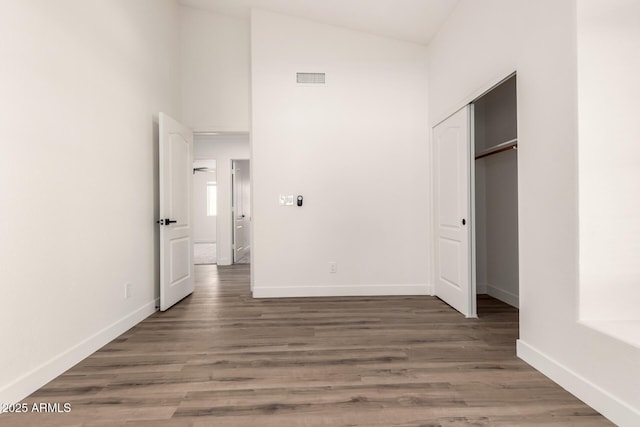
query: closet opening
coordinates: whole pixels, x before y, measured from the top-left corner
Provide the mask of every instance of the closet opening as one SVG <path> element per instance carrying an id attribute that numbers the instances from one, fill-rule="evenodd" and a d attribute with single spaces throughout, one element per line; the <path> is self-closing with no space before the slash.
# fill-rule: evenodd
<path id="1" fill-rule="evenodd" d="M 517 99 L 516 88 L 516 75 L 514 74 L 472 102 L 471 125 L 471 142 L 474 153 L 471 164 L 472 225 L 472 276 L 477 294 L 487 294 L 512 306 L 519 307 L 518 213 Z"/>

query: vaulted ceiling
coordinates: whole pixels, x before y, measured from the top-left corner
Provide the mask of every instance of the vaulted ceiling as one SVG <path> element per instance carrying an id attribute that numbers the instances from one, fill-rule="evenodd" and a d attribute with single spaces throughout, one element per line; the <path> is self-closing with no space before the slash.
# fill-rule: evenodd
<path id="1" fill-rule="evenodd" d="M 184 5 L 200 8 L 226 15 L 248 18 L 252 8 L 281 13 L 328 24 L 407 41 L 423 44 L 427 44 L 450 14 L 457 4 L 459 0 L 178 0 Z"/>

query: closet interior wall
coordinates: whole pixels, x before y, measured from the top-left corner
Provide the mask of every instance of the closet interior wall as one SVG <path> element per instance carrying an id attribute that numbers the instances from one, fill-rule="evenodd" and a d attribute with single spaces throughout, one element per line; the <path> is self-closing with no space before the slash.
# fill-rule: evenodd
<path id="1" fill-rule="evenodd" d="M 519 283 L 518 254 L 517 161 L 517 149 L 510 148 L 505 151 L 497 152 L 475 160 L 476 268 L 476 285 L 477 293 L 486 293 L 511 305 L 518 307 Z M 508 142 L 517 143 L 517 124 L 516 79 L 515 75 L 473 102 L 474 131 L 474 144 L 476 156 L 489 152 L 494 147 Z"/>

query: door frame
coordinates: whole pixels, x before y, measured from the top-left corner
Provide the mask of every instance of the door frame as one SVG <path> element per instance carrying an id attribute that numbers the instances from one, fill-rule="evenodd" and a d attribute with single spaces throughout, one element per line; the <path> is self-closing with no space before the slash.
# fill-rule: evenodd
<path id="1" fill-rule="evenodd" d="M 468 106 L 469 110 L 469 139 L 468 137 L 469 151 L 468 167 L 469 173 L 469 243 L 469 255 L 470 259 L 469 263 L 470 301 L 471 310 L 475 318 L 478 318 L 477 309 L 477 263 L 476 232 L 476 199 L 475 154 L 475 107 L 472 101 Z"/>
<path id="2" fill-rule="evenodd" d="M 235 190 L 236 186 L 235 179 L 235 163 L 237 159 L 230 159 L 230 169 L 231 177 L 230 181 L 231 185 L 231 205 L 230 203 L 231 213 L 231 265 L 234 265 L 236 262 L 236 228 L 235 220 L 236 222 L 235 209 L 236 197 Z"/>

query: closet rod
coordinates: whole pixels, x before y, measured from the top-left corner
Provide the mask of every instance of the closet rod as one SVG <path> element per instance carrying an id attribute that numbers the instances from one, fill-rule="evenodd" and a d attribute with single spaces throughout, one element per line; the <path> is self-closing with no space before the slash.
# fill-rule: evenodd
<path id="1" fill-rule="evenodd" d="M 479 153 L 475 157 L 476 160 L 482 158 L 512 149 L 517 149 L 517 139 L 513 139 L 504 143 L 499 144 L 490 148 L 489 149 Z"/>

